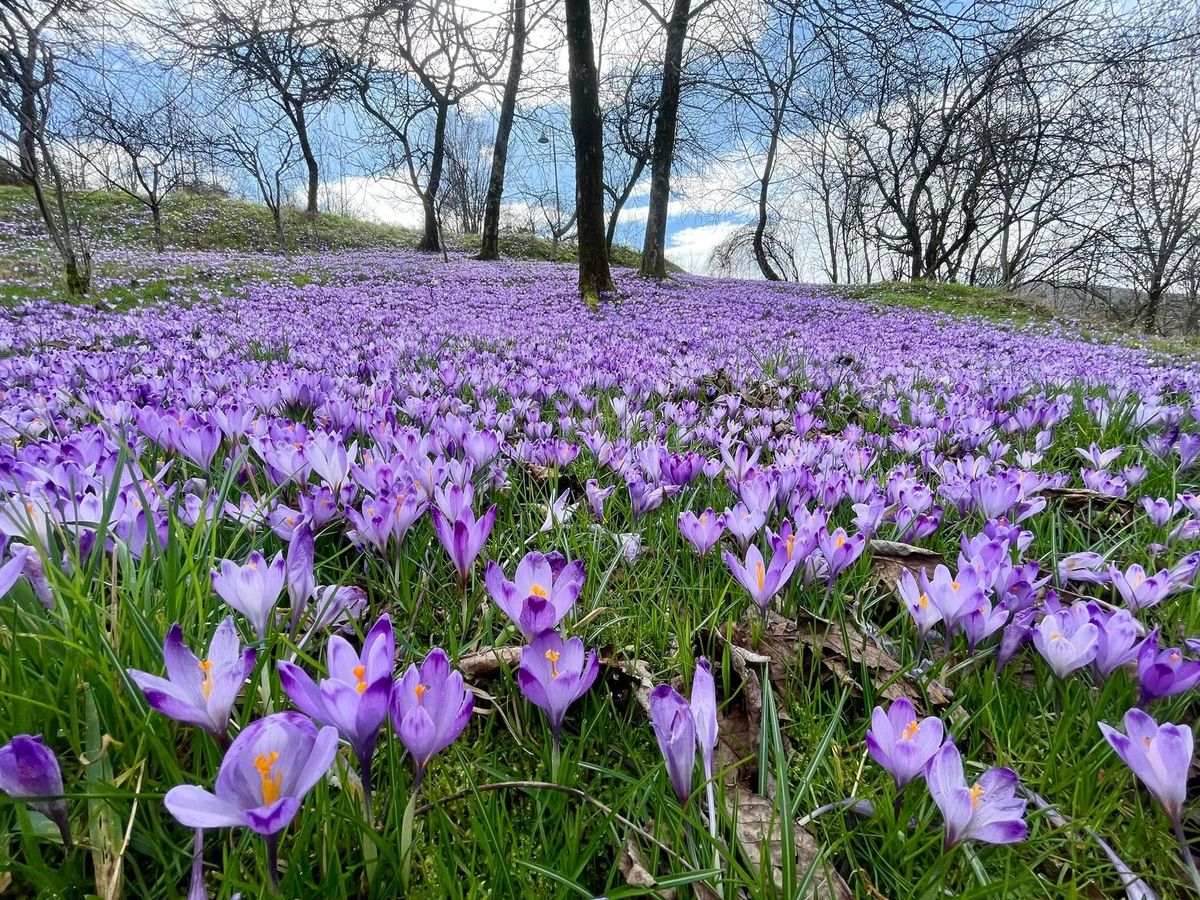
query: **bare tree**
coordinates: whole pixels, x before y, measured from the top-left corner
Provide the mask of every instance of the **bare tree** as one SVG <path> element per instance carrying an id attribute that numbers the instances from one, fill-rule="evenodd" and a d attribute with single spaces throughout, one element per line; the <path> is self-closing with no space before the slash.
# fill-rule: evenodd
<path id="1" fill-rule="evenodd" d="M 307 171 L 307 213 L 314 214 L 318 209 L 320 167 L 313 134 L 313 121 L 330 102 L 343 95 L 352 62 L 336 47 L 328 16 L 319 16 L 313 4 L 300 0 L 217 0 L 213 3 L 175 11 L 172 25 L 178 37 L 190 51 L 217 64 L 236 92 L 248 99 L 266 101 L 279 109 L 294 131 L 299 150 Z"/>
<path id="2" fill-rule="evenodd" d="M 76 151 L 85 166 L 101 178 L 106 186 L 122 192 L 146 208 L 151 216 L 153 245 L 160 254 L 165 249 L 162 215 L 163 200 L 187 180 L 186 162 L 199 144 L 189 100 L 190 80 L 183 80 L 171 67 L 142 61 L 137 70 L 105 68 L 98 83 L 80 94 L 72 130 Z M 117 154 L 118 162 L 115 169 L 106 164 L 109 152 Z M 115 47 L 107 52 L 109 56 L 117 55 Z"/>
<path id="3" fill-rule="evenodd" d="M 453 217 L 456 230 L 464 234 L 480 234 L 483 224 L 491 174 L 490 155 L 494 145 L 489 139 L 484 119 L 480 116 L 464 115 L 460 110 L 451 118 L 446 140 L 445 190 L 441 200 L 442 219 L 448 214 Z"/>
<path id="4" fill-rule="evenodd" d="M 571 105 L 571 125 L 574 141 L 576 186 L 576 208 L 578 219 L 579 286 L 582 299 L 592 305 L 598 304 L 602 295 L 614 292 L 605 240 L 604 193 L 604 138 L 589 0 L 565 0 L 565 28 L 569 62 L 569 82 Z"/>
<path id="5" fill-rule="evenodd" d="M 24 183 L 32 189 L 41 219 L 63 264 L 67 291 L 78 296 L 89 292 L 91 271 L 90 258 L 68 196 L 68 187 L 53 149 L 57 135 L 51 120 L 56 99 L 65 83 L 60 63 L 65 53 L 80 54 L 80 49 L 66 44 L 89 9 L 84 0 L 0 0 L 0 114 L 0 138 L 16 149 L 18 171 Z"/>
<path id="6" fill-rule="evenodd" d="M 288 246 L 283 214 L 292 185 L 292 171 L 300 160 L 297 138 L 285 121 L 262 119 L 250 107 L 240 107 L 231 112 L 227 109 L 222 121 L 225 127 L 208 136 L 208 142 L 216 158 L 224 165 L 248 178 L 259 198 L 270 211 L 277 248 L 280 253 L 288 253 Z"/>
<path id="7" fill-rule="evenodd" d="M 485 260 L 499 259 L 499 237 L 501 206 L 503 197 L 508 151 L 524 64 L 525 49 L 528 32 L 526 20 L 526 0 L 512 0 L 510 25 L 511 43 L 509 66 L 502 97 L 499 118 L 492 152 L 491 167 L 485 203 L 481 247 L 479 258 Z"/>
<path id="8" fill-rule="evenodd" d="M 506 32 L 489 17 L 450 0 L 404 0 L 400 4 L 372 11 L 368 21 L 368 45 L 372 50 L 370 58 L 360 61 L 356 77 L 360 105 L 389 147 L 385 166 L 393 171 L 401 167 L 421 201 L 424 214 L 424 232 L 418 250 L 429 252 L 440 251 L 439 195 L 446 159 L 447 127 L 451 110 L 484 87 L 493 83 L 504 61 Z"/>

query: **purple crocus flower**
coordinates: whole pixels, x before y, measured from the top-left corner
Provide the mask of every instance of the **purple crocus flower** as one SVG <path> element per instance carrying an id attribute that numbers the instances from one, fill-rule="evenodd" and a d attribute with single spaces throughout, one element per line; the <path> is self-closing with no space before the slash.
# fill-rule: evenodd
<path id="1" fill-rule="evenodd" d="M 919 644 L 923 646 L 931 628 L 942 620 L 941 610 L 929 600 L 928 594 L 919 587 L 918 582 L 911 572 L 905 570 L 899 579 L 896 589 L 918 630 Z"/>
<path id="2" fill-rule="evenodd" d="M 717 706 L 715 684 L 709 661 L 704 657 L 700 657 L 697 661 L 692 684 L 690 708 L 692 713 L 698 746 L 701 755 L 706 781 L 711 782 L 714 753 L 718 738 Z"/>
<path id="3" fill-rule="evenodd" d="M 312 530 L 307 523 L 301 523 L 292 531 L 285 560 L 286 581 L 291 613 L 288 632 L 294 637 L 300 622 L 300 618 L 316 588 L 314 565 L 315 549 L 315 542 Z"/>
<path id="4" fill-rule="evenodd" d="M 25 571 L 27 557 L 33 552 L 29 546 L 22 544 L 18 544 L 13 547 L 11 557 L 7 562 L 0 566 L 0 598 L 4 597 L 12 588 Z M 4 554 L 6 538 L 0 534 L 0 559 Z"/>
<path id="5" fill-rule="evenodd" d="M 894 777 L 898 790 L 923 772 L 927 764 L 942 745 L 944 737 L 944 726 L 939 718 L 932 716 L 919 720 L 912 704 L 907 698 L 901 697 L 894 701 L 886 712 L 879 706 L 873 710 L 870 729 L 866 732 L 866 744 L 871 757 Z"/>
<path id="6" fill-rule="evenodd" d="M 942 814 L 946 827 L 945 846 L 947 850 L 966 841 L 1000 844 L 1020 842 L 1027 836 L 1028 828 L 1024 818 L 1026 801 L 1015 797 L 1018 777 L 1011 769 L 998 767 L 986 770 L 972 786 L 967 785 L 960 753 L 952 741 L 947 741 L 929 762 L 926 778 L 932 796 Z"/>
<path id="7" fill-rule="evenodd" d="M 1100 554 L 1090 551 L 1085 551 L 1064 556 L 1059 563 L 1058 570 L 1059 578 L 1063 583 L 1072 582 L 1101 584 L 1106 583 L 1110 580 L 1110 574 L 1104 569 L 1105 561 Z"/>
<path id="8" fill-rule="evenodd" d="M 54 752 L 44 745 L 42 735 L 16 735 L 0 749 L 0 791 L 13 798 L 27 801 L 29 806 L 49 818 L 59 829 L 64 845 L 69 849 L 72 845 L 69 824 L 69 809 L 63 797 L 64 789 L 60 766 Z"/>
<path id="9" fill-rule="evenodd" d="M 518 564 L 513 581 L 508 581 L 499 565 L 489 560 L 485 573 L 485 585 L 491 597 L 518 627 L 527 640 L 531 641 L 543 632 L 556 627 L 568 614 L 580 595 L 584 583 L 585 573 L 582 561 L 577 560 L 563 566 L 556 575 L 551 559 L 539 551 L 530 551 Z"/>
<path id="10" fill-rule="evenodd" d="M 720 538 L 725 528 L 725 520 L 723 515 L 715 515 L 711 506 L 698 516 L 690 510 L 681 514 L 678 519 L 678 527 L 684 538 L 703 556 L 715 545 Z"/>
<path id="11" fill-rule="evenodd" d="M 997 676 L 1002 668 L 1009 663 L 1025 645 L 1031 642 L 1033 634 L 1033 620 L 1038 611 L 1031 607 L 1017 612 L 1003 631 L 997 651 L 995 669 Z"/>
<path id="12" fill-rule="evenodd" d="M 1193 753 L 1193 732 L 1188 726 L 1165 723 L 1161 725 L 1141 709 L 1131 708 L 1124 715 L 1125 734 L 1104 723 L 1098 724 L 1106 740 L 1160 804 L 1177 827 L 1181 821 L 1186 793 L 1189 769 Z"/>
<path id="13" fill-rule="evenodd" d="M 1171 586 L 1169 573 L 1165 570 L 1148 577 L 1141 565 L 1133 564 L 1123 573 L 1115 566 L 1110 566 L 1109 570 L 1111 582 L 1123 599 L 1131 612 L 1134 612 L 1157 605 L 1169 594 Z"/>
<path id="14" fill-rule="evenodd" d="M 848 536 L 844 529 L 838 528 L 832 532 L 822 529 L 818 538 L 818 544 L 828 569 L 828 578 L 831 583 L 838 575 L 852 564 L 863 552 L 866 540 L 863 534 Z"/>
<path id="15" fill-rule="evenodd" d="M 532 640 L 530 644 L 522 648 L 517 678 L 520 689 L 528 700 L 546 712 L 550 725 L 555 746 L 559 744 L 562 723 L 569 707 L 589 690 L 597 677 L 599 666 L 595 650 L 586 653 L 582 642 L 577 636 L 565 642 L 555 631 L 546 631 Z"/>
<path id="16" fill-rule="evenodd" d="M 295 706 L 316 721 L 336 727 L 341 738 L 349 742 L 359 764 L 364 794 L 369 809 L 371 790 L 371 763 L 381 726 L 387 717 L 392 688 L 392 677 L 395 655 L 395 641 L 390 617 L 385 614 L 380 617 L 364 638 L 361 654 L 355 651 L 349 642 L 339 635 L 332 635 L 327 646 L 327 666 L 329 677 L 321 680 L 319 685 L 300 667 L 288 661 L 279 661 L 278 666 L 283 688 Z"/>
<path id="17" fill-rule="evenodd" d="M 220 623 L 214 633 L 204 659 L 199 659 L 184 643 L 182 629 L 177 623 L 169 629 L 163 644 L 163 655 L 167 679 L 132 668 L 128 670 L 129 676 L 143 692 L 150 707 L 175 720 L 197 726 L 225 744 L 232 707 L 246 680 L 254 668 L 256 652 L 253 648 L 242 648 L 233 618 L 229 616 Z"/>
<path id="18" fill-rule="evenodd" d="M 785 548 L 776 549 L 768 566 L 757 546 L 751 545 L 747 550 L 744 565 L 728 550 L 723 553 L 723 558 L 737 580 L 746 589 L 765 615 L 772 598 L 789 579 L 796 565 L 796 559 L 789 560 Z"/>
<path id="19" fill-rule="evenodd" d="M 1138 625 L 1129 610 L 1119 609 L 1108 615 L 1101 614 L 1092 619 L 1098 630 L 1097 650 L 1094 662 L 1096 673 L 1102 678 L 1106 678 L 1119 668 L 1137 658 L 1142 638 Z"/>
<path id="20" fill-rule="evenodd" d="M 214 591 L 230 606 L 245 615 L 260 640 L 265 638 L 272 614 L 286 581 L 285 561 L 282 553 L 277 554 L 268 565 L 260 552 L 254 551 L 250 555 L 246 564 L 241 567 L 229 560 L 221 560 L 219 569 L 212 569 L 212 583 Z"/>
<path id="21" fill-rule="evenodd" d="M 604 503 L 615 490 L 617 486 L 601 487 L 595 479 L 589 479 L 585 484 L 585 492 L 589 506 L 594 516 L 600 521 L 604 521 Z"/>
<path id="22" fill-rule="evenodd" d="M 497 506 L 493 505 L 477 520 L 469 507 L 463 508 L 455 520 L 448 520 L 436 506 L 430 511 L 435 532 L 440 542 L 451 558 L 459 575 L 460 587 L 465 591 L 468 578 L 471 568 L 491 533 L 495 519 Z"/>
<path id="23" fill-rule="evenodd" d="M 1185 660 L 1179 648 L 1159 649 L 1158 629 L 1156 628 L 1142 641 L 1137 660 L 1137 670 L 1140 693 L 1139 705 L 1145 705 L 1156 700 L 1181 693 L 1191 689 L 1200 681 L 1200 661 Z"/>
<path id="24" fill-rule="evenodd" d="M 669 684 L 660 684 L 652 690 L 649 700 L 651 720 L 655 735 L 666 764 L 669 780 L 681 805 L 686 805 L 691 792 L 697 745 L 696 726 L 693 713 L 687 701 Z"/>
<path id="25" fill-rule="evenodd" d="M 411 664 L 402 677 L 394 683 L 390 703 L 390 715 L 394 729 L 416 764 L 416 790 L 432 757 L 452 743 L 465 729 L 473 710 L 474 693 L 465 687 L 461 673 L 451 669 L 448 657 L 441 648 L 434 648 L 420 665 Z"/>
<path id="26" fill-rule="evenodd" d="M 1059 678 L 1065 678 L 1072 672 L 1092 662 L 1097 655 L 1098 631 L 1096 624 L 1089 621 L 1082 622 L 1068 610 L 1047 614 L 1035 628 L 1032 636 L 1033 644 Z"/>
<path id="27" fill-rule="evenodd" d="M 318 728 L 306 717 L 296 712 L 282 712 L 264 717 L 246 726 L 233 741 L 223 759 L 213 793 L 191 785 L 178 786 L 168 791 L 164 803 L 180 823 L 194 828 L 247 827 L 262 835 L 273 835 L 282 830 L 296 814 L 303 798 L 328 770 L 336 754 L 338 735 L 335 727 Z"/>

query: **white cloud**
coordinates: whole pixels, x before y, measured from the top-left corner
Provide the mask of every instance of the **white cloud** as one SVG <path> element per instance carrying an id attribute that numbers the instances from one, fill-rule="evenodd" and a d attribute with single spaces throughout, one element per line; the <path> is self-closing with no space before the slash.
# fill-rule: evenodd
<path id="1" fill-rule="evenodd" d="M 705 271 L 707 262 L 713 248 L 738 228 L 740 223 L 729 221 L 722 221 L 716 223 L 680 229 L 671 235 L 665 256 L 672 262 L 693 273 L 701 273 Z"/>

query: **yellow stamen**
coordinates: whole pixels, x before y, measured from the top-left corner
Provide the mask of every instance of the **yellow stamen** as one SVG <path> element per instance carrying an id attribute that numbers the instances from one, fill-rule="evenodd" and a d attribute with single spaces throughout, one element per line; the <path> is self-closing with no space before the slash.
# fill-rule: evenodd
<path id="1" fill-rule="evenodd" d="M 984 789 L 977 783 L 970 788 L 970 792 L 972 809 L 976 809 L 980 805 L 982 795 L 985 793 Z"/>
<path id="2" fill-rule="evenodd" d="M 356 690 L 360 694 L 364 693 L 367 687 L 367 683 L 364 678 L 365 674 L 365 666 L 359 665 L 352 670 L 352 674 L 357 678 Z"/>
<path id="3" fill-rule="evenodd" d="M 212 688 L 212 679 L 211 674 L 212 664 L 211 660 L 204 660 L 199 662 L 199 666 L 204 674 L 204 678 L 201 687 L 204 698 L 209 699 Z"/>
<path id="4" fill-rule="evenodd" d="M 927 607 L 929 602 L 926 594 L 922 593 L 919 598 L 918 602 L 918 606 L 923 609 Z"/>
<path id="5" fill-rule="evenodd" d="M 835 548 L 840 548 L 846 543 L 846 539 L 844 535 L 838 535 L 835 544 Z"/>
<path id="6" fill-rule="evenodd" d="M 786 544 L 786 557 L 789 561 L 792 557 L 793 553 L 795 536 L 794 534 L 788 536 Z"/>
<path id="7" fill-rule="evenodd" d="M 560 657 L 560 652 L 553 650 L 547 650 L 545 653 L 545 658 L 551 663 L 551 674 L 552 678 L 557 678 L 560 674 L 557 669 L 557 663 Z"/>
<path id="8" fill-rule="evenodd" d="M 1051 632 L 1051 639 L 1056 641 L 1062 639 L 1062 633 L 1057 631 Z"/>
<path id="9" fill-rule="evenodd" d="M 900 739 L 908 741 L 915 737 L 919 730 L 920 726 L 916 720 L 911 720 L 905 728 Z"/>
<path id="10" fill-rule="evenodd" d="M 264 806 L 271 804 L 279 799 L 281 789 L 282 773 L 271 774 L 273 767 L 278 759 L 278 752 L 273 751 L 267 755 L 259 754 L 254 761 L 254 766 L 260 775 L 262 797 Z"/>
<path id="11" fill-rule="evenodd" d="M 758 589 L 763 591 L 765 580 L 765 570 L 762 562 L 756 562 L 756 570 Z"/>
<path id="12" fill-rule="evenodd" d="M 708 517 L 707 513 L 703 513 L 699 518 L 699 524 L 706 525 L 708 521 Z"/>
<path id="13" fill-rule="evenodd" d="M 529 596 L 535 596 L 544 599 L 548 598 L 548 591 L 539 584 L 535 583 L 530 587 Z"/>
<path id="14" fill-rule="evenodd" d="M 956 581 L 953 581 L 949 584 L 952 590 L 956 591 L 960 589 L 960 583 Z"/>
<path id="15" fill-rule="evenodd" d="M 1150 737 L 1143 737 L 1142 740 L 1144 744 L 1147 748 L 1151 747 L 1152 742 Z"/>
<path id="16" fill-rule="evenodd" d="M 413 691 L 417 698 L 418 704 L 421 703 L 423 695 L 428 689 L 426 685 L 422 684 L 419 684 L 414 687 Z"/>

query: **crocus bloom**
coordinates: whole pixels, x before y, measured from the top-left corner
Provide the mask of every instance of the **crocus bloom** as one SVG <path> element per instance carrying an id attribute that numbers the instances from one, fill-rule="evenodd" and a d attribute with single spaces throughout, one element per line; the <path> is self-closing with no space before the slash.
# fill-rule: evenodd
<path id="1" fill-rule="evenodd" d="M 474 694 L 464 686 L 462 674 L 452 670 L 447 656 L 441 648 L 434 648 L 420 665 L 411 664 L 402 677 L 394 683 L 390 704 L 390 714 L 393 727 L 416 763 L 418 786 L 431 758 L 452 743 L 465 729 L 473 710 Z"/>
<path id="2" fill-rule="evenodd" d="M 365 794 L 369 799 L 371 784 L 371 762 L 380 730 L 387 716 L 391 692 L 395 650 L 394 634 L 390 618 L 385 614 L 377 621 L 364 638 L 361 654 L 355 651 L 348 641 L 339 635 L 332 635 L 327 646 L 327 666 L 329 677 L 317 683 L 296 664 L 280 660 L 278 667 L 283 688 L 297 708 L 318 722 L 336 727 L 341 738 L 350 743 L 359 764 Z"/>
<path id="3" fill-rule="evenodd" d="M 455 520 L 448 520 L 436 506 L 430 511 L 435 532 L 440 542 L 451 558 L 459 575 L 460 585 L 465 586 L 472 566 L 490 535 L 495 520 L 496 508 L 493 504 L 479 519 L 475 518 L 470 508 L 463 508 Z"/>
<path id="4" fill-rule="evenodd" d="M 1102 615 L 1093 619 L 1098 629 L 1097 651 L 1094 663 L 1097 674 L 1106 679 L 1114 671 L 1137 657 L 1142 637 L 1138 629 L 1137 624 L 1128 610 L 1120 609 L 1106 616 Z"/>
<path id="5" fill-rule="evenodd" d="M 1090 551 L 1085 551 L 1064 556 L 1058 565 L 1058 572 L 1061 582 L 1067 582 L 1094 583 L 1098 584 L 1107 583 L 1110 578 L 1109 573 L 1104 569 L 1105 561 L 1100 554 Z"/>
<path id="6" fill-rule="evenodd" d="M 711 506 L 698 516 L 690 510 L 681 514 L 678 519 L 678 526 L 682 535 L 701 555 L 705 555 L 719 540 L 725 528 L 725 520 L 723 515 L 715 515 Z"/>
<path id="7" fill-rule="evenodd" d="M 1098 632 L 1097 626 L 1090 621 L 1080 624 L 1068 610 L 1047 614 L 1036 627 L 1032 638 L 1034 645 L 1058 677 L 1063 678 L 1094 660 L 1097 652 Z"/>
<path id="8" fill-rule="evenodd" d="M 670 782 L 680 803 L 685 805 L 691 792 L 697 745 L 696 727 L 692 711 L 687 701 L 671 685 L 661 684 L 652 689 L 649 700 L 651 720 L 657 741 L 664 758 Z"/>
<path id="9" fill-rule="evenodd" d="M 871 727 L 866 734 L 867 748 L 873 759 L 894 777 L 897 788 L 901 788 L 924 771 L 926 765 L 942 745 L 944 736 L 944 726 L 939 718 L 931 716 L 918 721 L 914 707 L 908 699 L 901 697 L 894 701 L 886 712 L 880 707 L 874 708 Z"/>
<path id="10" fill-rule="evenodd" d="M 859 534 L 848 536 L 844 529 L 839 528 L 830 533 L 823 528 L 818 537 L 819 547 L 828 567 L 828 577 L 831 582 L 861 555 L 865 546 L 865 535 Z"/>
<path id="11" fill-rule="evenodd" d="M 132 668 L 128 670 L 130 677 L 143 692 L 150 707 L 175 720 L 196 726 L 208 732 L 221 742 L 226 740 L 231 710 L 244 684 L 254 667 L 256 653 L 253 648 L 242 648 L 232 616 L 220 622 L 214 633 L 204 659 L 199 659 L 184 643 L 181 625 L 173 624 L 164 639 L 163 655 L 167 679 Z"/>
<path id="12" fill-rule="evenodd" d="M 229 605 L 246 616 L 260 639 L 265 638 L 272 614 L 286 581 L 285 561 L 282 553 L 277 554 L 270 563 L 266 563 L 262 554 L 256 551 L 251 553 L 246 564 L 242 567 L 229 560 L 222 560 L 219 569 L 212 569 L 212 583 L 214 591 Z"/>
<path id="13" fill-rule="evenodd" d="M 697 661 L 692 684 L 690 708 L 692 713 L 698 746 L 701 756 L 706 781 L 711 782 L 713 757 L 718 738 L 717 707 L 715 685 L 709 661 L 702 656 Z"/>
<path id="14" fill-rule="evenodd" d="M 595 479 L 589 479 L 585 485 L 585 493 L 592 513 L 599 520 L 604 521 L 604 504 L 607 499 L 615 490 L 615 485 L 602 488 Z"/>
<path id="15" fill-rule="evenodd" d="M 563 566 L 556 576 L 551 560 L 541 552 L 531 551 L 518 564 L 513 581 L 508 581 L 500 567 L 493 561 L 489 561 L 485 573 L 485 584 L 490 596 L 518 627 L 527 640 L 533 640 L 543 631 L 554 628 L 566 617 L 577 600 L 583 587 L 585 574 L 582 561 L 577 560 Z"/>
<path id="16" fill-rule="evenodd" d="M 595 650 L 586 653 L 582 642 L 577 636 L 565 642 L 555 631 L 546 631 L 522 648 L 517 678 L 520 689 L 528 700 L 546 712 L 556 746 L 568 707 L 590 689 L 598 674 L 599 665 Z"/>
<path id="17" fill-rule="evenodd" d="M 24 573 L 28 555 L 33 551 L 26 545 L 18 544 L 13 547 L 11 557 L 8 561 L 0 566 L 0 598 L 4 597 Z M 0 559 L 4 554 L 6 539 L 0 534 Z"/>
<path id="18" fill-rule="evenodd" d="M 785 551 L 778 548 L 773 554 L 769 565 L 766 565 L 758 546 L 752 545 L 747 550 L 744 566 L 730 550 L 723 553 L 723 558 L 737 580 L 746 589 L 765 615 L 772 598 L 789 579 L 796 565 L 796 559 L 789 560 Z"/>
<path id="19" fill-rule="evenodd" d="M 338 734 L 333 727 L 318 728 L 306 717 L 296 712 L 281 712 L 262 718 L 246 726 L 232 742 L 220 766 L 213 793 L 191 784 L 173 787 L 164 798 L 165 806 L 181 824 L 195 828 L 247 827 L 269 838 L 284 829 L 295 816 L 305 795 L 327 772 L 337 752 Z"/>
<path id="20" fill-rule="evenodd" d="M 30 807 L 44 815 L 56 824 L 67 847 L 71 846 L 67 803 L 62 797 L 64 789 L 59 763 L 53 751 L 46 747 L 41 735 L 17 735 L 0 749 L 0 791 L 15 799 L 26 800 Z"/>
<path id="21" fill-rule="evenodd" d="M 1165 723 L 1161 725 L 1141 709 L 1131 708 L 1124 716 L 1125 734 L 1102 722 L 1099 726 L 1106 740 L 1160 804 L 1175 825 L 1181 821 L 1187 786 L 1188 774 L 1193 752 L 1193 733 L 1189 726 Z"/>
<path id="22" fill-rule="evenodd" d="M 1123 574 L 1116 566 L 1111 566 L 1109 571 L 1112 583 L 1130 610 L 1134 612 L 1157 605 L 1169 594 L 1171 587 L 1169 573 L 1164 570 L 1153 576 L 1147 576 L 1142 566 L 1133 564 Z"/>
<path id="23" fill-rule="evenodd" d="M 1007 768 L 992 768 L 983 773 L 975 783 L 968 787 L 965 779 L 961 755 L 952 741 L 947 741 L 934 756 L 928 766 L 926 777 L 930 792 L 945 821 L 945 849 L 971 840 L 994 844 L 1016 843 L 1026 838 L 1028 829 L 1023 817 L 1027 802 L 1014 796 L 1018 781 L 1016 773 Z"/>
<path id="24" fill-rule="evenodd" d="M 300 618 L 316 588 L 314 567 L 315 541 L 312 530 L 307 523 L 301 523 L 293 531 L 290 537 L 285 563 L 286 581 L 291 611 L 289 631 L 294 636 L 299 625 Z"/>
<path id="25" fill-rule="evenodd" d="M 939 608 L 929 600 L 928 594 L 920 589 L 917 580 L 910 571 L 905 570 L 897 583 L 897 591 L 911 616 L 918 630 L 919 642 L 923 645 L 931 628 L 943 619 Z"/>
<path id="26" fill-rule="evenodd" d="M 1142 643 L 1138 654 L 1137 667 L 1141 705 L 1163 698 L 1178 694 L 1191 689 L 1200 681 L 1200 661 L 1185 660 L 1179 648 L 1159 649 L 1158 629 L 1154 629 Z"/>

